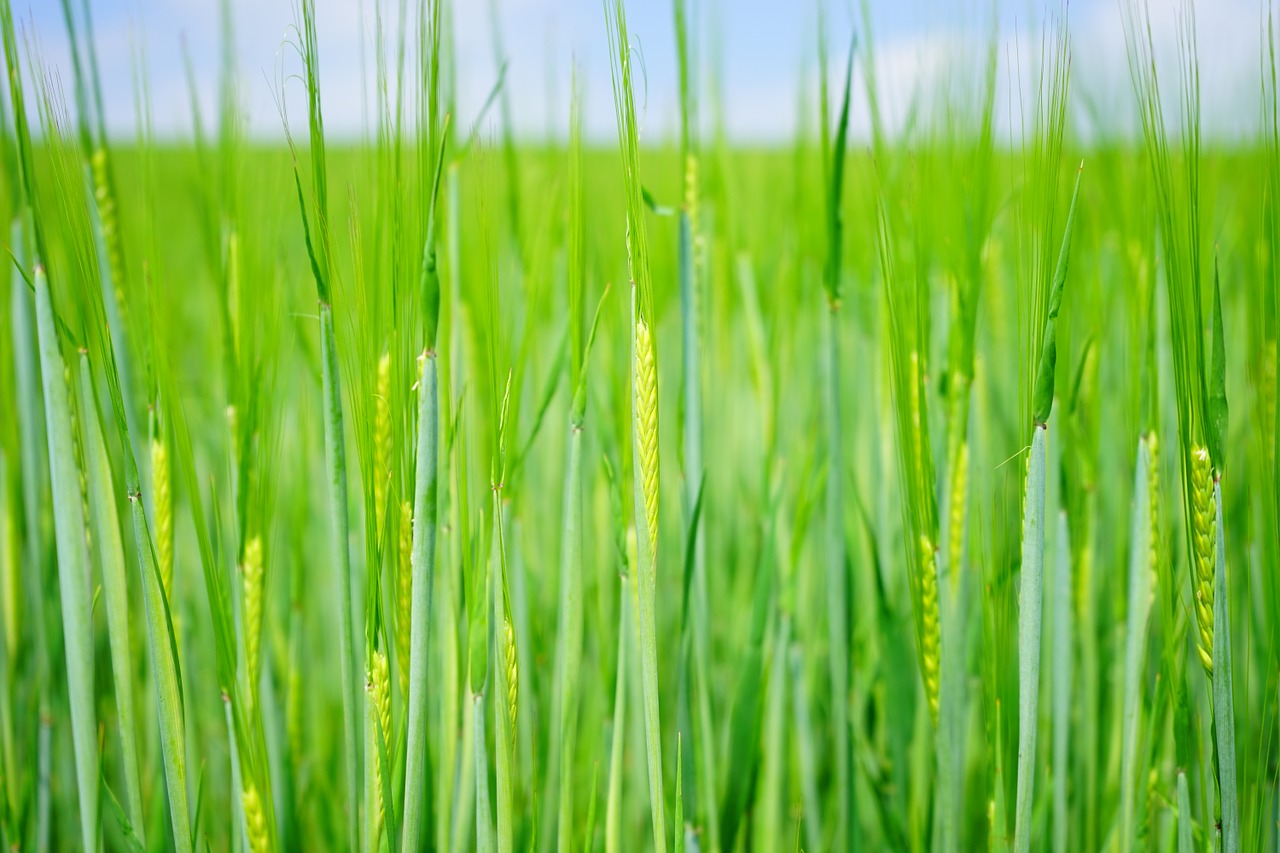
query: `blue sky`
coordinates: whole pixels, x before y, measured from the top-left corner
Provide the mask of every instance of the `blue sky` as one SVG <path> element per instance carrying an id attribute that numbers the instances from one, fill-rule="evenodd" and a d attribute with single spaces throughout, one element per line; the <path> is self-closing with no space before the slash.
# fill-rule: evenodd
<path id="1" fill-rule="evenodd" d="M 455 0 L 452 4 L 458 61 L 458 120 L 470 124 L 497 77 L 492 26 L 496 16 L 508 63 L 507 86 L 517 129 L 526 137 L 561 134 L 567 126 L 570 71 L 575 61 L 584 81 L 586 129 L 592 137 L 608 141 L 614 132 L 603 9 L 600 0 Z M 1056 2 L 992 0 L 870 0 L 879 88 L 889 123 L 900 124 L 914 95 L 965 80 L 979 69 L 980 52 L 993 12 L 999 21 L 1001 127 L 1016 126 L 1018 80 L 1027 88 L 1045 9 L 1059 10 Z M 722 69 L 726 125 L 734 139 L 771 143 L 792 137 L 801 114 L 799 95 L 816 92 L 816 0 L 688 0 L 697 13 L 696 33 L 704 85 L 713 66 Z M 139 68 L 145 68 L 155 127 L 163 137 L 189 133 L 192 117 L 181 49 L 185 39 L 207 115 L 215 102 L 220 61 L 218 0 L 89 0 L 97 33 L 109 126 L 115 134 L 132 134 L 137 116 L 136 81 Z M 1234 135 L 1256 123 L 1260 28 L 1266 0 L 1201 0 L 1197 13 L 1205 123 L 1210 134 Z M 316 0 L 326 127 L 336 136 L 357 137 L 362 131 L 373 66 L 374 0 Z M 296 0 L 232 0 L 241 100 L 254 136 L 279 137 L 281 121 L 274 101 L 282 78 L 297 71 L 300 63 L 287 46 Z M 1073 50 L 1073 86 L 1078 104 L 1089 102 L 1117 128 L 1132 127 L 1131 98 L 1120 9 L 1121 0 L 1075 0 L 1069 10 Z M 643 65 L 645 86 L 638 95 L 647 138 L 671 135 L 676 113 L 676 69 L 671 8 L 668 0 L 628 0 L 628 16 L 633 42 Z M 13 0 L 21 25 L 69 88 L 72 68 L 58 0 Z M 860 16 L 857 0 L 825 0 L 834 56 L 841 55 Z M 1150 0 L 1157 52 L 1172 56 L 1176 42 L 1176 0 Z M 869 125 L 860 70 L 853 119 L 855 136 L 865 136 Z M 294 80 L 283 88 L 291 117 L 303 103 L 302 87 Z M 399 0 L 383 0 L 385 29 L 390 40 Z"/>

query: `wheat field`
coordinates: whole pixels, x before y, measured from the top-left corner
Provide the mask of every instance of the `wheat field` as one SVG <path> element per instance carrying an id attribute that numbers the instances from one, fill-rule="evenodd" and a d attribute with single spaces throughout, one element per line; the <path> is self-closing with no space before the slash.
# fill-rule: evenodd
<path id="1" fill-rule="evenodd" d="M 1010 44 L 995 26 L 950 88 L 916 94 L 905 122 L 877 78 L 871 10 L 818 5 L 812 74 L 796 85 L 801 126 L 787 144 L 742 142 L 716 126 L 720 89 L 705 79 L 696 0 L 672 0 L 678 132 L 646 134 L 649 79 L 622 0 L 603 0 L 592 23 L 610 80 L 562 80 L 569 121 L 549 142 L 517 134 L 501 73 L 478 115 L 461 108 L 451 0 L 369 1 L 402 25 L 366 47 L 373 92 L 362 135 L 326 134 L 316 3 L 298 0 L 274 94 L 289 93 L 274 141 L 248 133 L 231 26 L 195 37 L 224 58 L 216 103 L 191 95 L 191 133 L 158 137 L 146 78 L 137 79 L 136 133 L 108 132 L 92 0 L 60 0 L 71 64 L 54 64 L 18 2 L 0 0 L 7 73 L 0 102 L 0 213 L 7 224 L 0 330 L 0 839 L 7 850 L 460 851 L 1164 851 L 1280 849 L 1280 433 L 1277 429 L 1280 161 L 1275 2 L 1259 2 L 1256 126 L 1229 142 L 1205 131 L 1202 102 L 1231 96 L 1201 85 L 1197 24 L 1214 5 L 1176 0 L 1177 52 L 1159 49 L 1144 0 L 1120 0 L 1132 133 L 1090 134 L 1072 71 L 1093 58 L 1062 3 L 1031 4 L 1037 45 Z M 585 85 L 610 88 L 617 144 L 584 133 Z M 1023 86 L 1001 71 L 1014 55 Z"/>

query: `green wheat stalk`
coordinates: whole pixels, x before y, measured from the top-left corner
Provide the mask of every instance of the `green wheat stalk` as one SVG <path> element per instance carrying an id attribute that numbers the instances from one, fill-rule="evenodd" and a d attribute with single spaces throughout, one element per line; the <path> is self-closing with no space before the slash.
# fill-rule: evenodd
<path id="1" fill-rule="evenodd" d="M 1224 469 L 1227 410 L 1225 391 L 1225 349 L 1217 264 L 1214 271 L 1212 330 L 1206 330 L 1203 314 L 1200 214 L 1201 127 L 1198 58 L 1194 9 L 1187 3 L 1178 10 L 1180 145 L 1171 143 L 1160 94 L 1160 82 L 1148 9 L 1126 8 L 1125 31 L 1131 75 L 1138 100 L 1155 195 L 1158 228 L 1166 264 L 1181 465 L 1197 652 L 1207 676 L 1212 713 L 1213 777 L 1216 790 L 1215 827 L 1224 850 L 1235 852 L 1242 845 L 1237 795 L 1234 706 L 1230 648 L 1230 632 L 1219 484 Z M 1205 338 L 1212 331 L 1212 351 L 1207 357 Z M 1178 743 L 1180 759 L 1189 745 Z"/>
<path id="2" fill-rule="evenodd" d="M 38 261 L 34 271 L 37 327 L 44 394 L 61 601 L 74 752 L 80 806 L 82 843 L 86 850 L 98 847 L 98 787 L 99 757 L 93 696 L 94 670 L 88 552 L 85 537 L 85 519 L 72 443 L 72 420 L 64 362 L 61 354 L 49 282 L 44 267 Z"/>
<path id="3" fill-rule="evenodd" d="M 427 797 L 422 781 L 427 769 L 426 740 L 428 696 L 429 627 L 434 581 L 439 486 L 438 463 L 439 436 L 437 335 L 441 300 L 436 255 L 437 202 L 443 170 L 446 133 L 436 129 L 441 120 L 438 111 L 439 63 L 442 2 L 430 4 L 430 108 L 428 117 L 434 154 L 420 285 L 422 292 L 425 332 L 425 350 L 420 360 L 418 429 L 416 455 L 413 538 L 410 670 L 405 805 L 405 830 L 401 848 L 410 852 L 418 849 Z"/>
<path id="4" fill-rule="evenodd" d="M 144 838 L 144 824 L 133 696 L 135 691 L 130 651 L 129 599 L 124 549 L 115 497 L 115 488 L 95 398 L 87 352 L 80 355 L 80 421 L 83 426 L 89 494 L 91 540 L 96 545 L 103 581 L 124 775 L 129 818 L 141 842 Z"/>
<path id="5" fill-rule="evenodd" d="M 840 334 L 843 227 L 843 195 L 854 59 L 856 42 L 852 37 L 844 75 L 844 90 L 833 139 L 828 121 L 828 76 L 825 27 L 821 19 L 818 28 L 823 177 L 825 193 L 826 258 L 822 280 L 826 296 L 825 351 L 826 378 L 824 400 L 827 459 L 826 498 L 826 570 L 829 635 L 829 661 L 837 791 L 835 847 L 853 849 L 860 839 L 855 793 L 850 711 L 850 642 L 853 632 L 846 553 L 843 494 L 844 468 L 841 447 L 844 438 L 841 415 L 840 368 L 842 362 Z"/>
<path id="6" fill-rule="evenodd" d="M 639 135 L 632 82 L 631 49 L 622 0 L 614 0 L 612 11 L 605 0 L 606 27 L 613 56 L 612 75 L 619 144 L 623 157 L 627 210 L 628 267 L 633 286 L 631 303 L 633 416 L 632 425 L 635 494 L 634 505 L 638 548 L 637 577 L 641 677 L 652 825 L 655 849 L 660 853 L 667 850 L 667 834 L 658 687 L 657 600 L 659 471 L 657 359 L 654 325 L 655 320 L 644 204 L 639 173 Z"/>
<path id="7" fill-rule="evenodd" d="M 293 157 L 294 180 L 319 307 L 326 466 L 329 494 L 331 547 L 337 567 L 339 652 L 342 687 L 347 798 L 350 846 L 353 851 L 359 847 L 360 769 L 358 722 L 361 714 L 354 646 L 354 619 L 352 593 L 344 422 L 332 302 L 332 273 L 328 207 L 328 180 L 323 119 L 320 102 L 319 62 L 314 0 L 302 0 L 299 52 L 303 62 L 307 96 L 311 169 L 311 212 L 304 194 L 300 168 L 286 121 L 285 130 Z"/>

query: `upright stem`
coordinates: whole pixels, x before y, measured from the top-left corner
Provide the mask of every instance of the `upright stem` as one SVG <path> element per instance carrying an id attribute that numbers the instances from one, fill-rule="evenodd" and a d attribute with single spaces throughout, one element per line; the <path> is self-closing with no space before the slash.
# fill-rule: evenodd
<path id="1" fill-rule="evenodd" d="M 1151 513 L 1148 477 L 1151 466 L 1147 441 L 1140 438 L 1135 467 L 1133 510 L 1131 527 L 1128 596 L 1128 616 L 1126 630 L 1124 692 L 1123 696 L 1121 794 L 1122 803 L 1121 847 L 1134 843 L 1138 729 L 1147 619 L 1150 605 L 1151 553 Z"/>
<path id="2" fill-rule="evenodd" d="M 230 798 L 232 809 L 233 837 L 236 842 L 232 848 L 246 851 L 250 850 L 248 828 L 242 801 L 242 794 L 244 790 L 239 752 L 234 726 L 233 710 L 230 698 L 224 694 L 222 701 L 229 746 L 231 775 Z"/>
<path id="3" fill-rule="evenodd" d="M 624 574 L 620 579 L 620 590 L 618 624 L 618 641 L 608 789 L 606 806 L 605 853 L 617 853 L 621 852 L 622 796 L 622 780 L 624 759 L 626 719 L 627 676 L 631 655 L 628 641 L 632 630 L 631 619 L 632 605 L 629 579 Z"/>
<path id="4" fill-rule="evenodd" d="M 1079 705 L 1083 710 L 1078 740 L 1078 754 L 1083 756 L 1085 782 L 1083 791 L 1084 817 L 1080 842 L 1086 850 L 1100 845 L 1098 828 L 1099 818 L 1100 740 L 1098 716 L 1101 674 L 1097 601 L 1099 597 L 1096 591 L 1098 585 L 1093 566 L 1095 549 L 1093 539 L 1096 527 L 1096 494 L 1090 493 L 1085 495 L 1085 517 L 1080 521 L 1086 531 L 1076 573 L 1078 634 L 1080 638 L 1079 648 L 1080 690 Z"/>
<path id="5" fill-rule="evenodd" d="M 792 694 L 803 814 L 804 836 L 809 850 L 820 850 L 822 836 L 820 806 L 817 783 L 816 761 L 809 705 L 809 697 L 805 674 L 805 652 L 799 643 L 794 643 L 789 651 L 789 662 L 793 687 Z"/>
<path id="6" fill-rule="evenodd" d="M 44 392 L 62 618 L 71 727 L 80 812 L 83 850 L 95 850 L 100 833 L 98 817 L 99 763 L 94 700 L 94 666 L 90 577 L 83 508 L 75 462 L 69 394 L 58 340 L 49 284 L 42 268 L 35 267 L 35 296 L 39 351 Z"/>
<path id="7" fill-rule="evenodd" d="M 682 713 L 682 720 L 697 715 L 697 733 L 692 742 L 693 756 L 686 766 L 685 776 L 696 783 L 684 795 L 700 801 L 711 851 L 719 850 L 719 831 L 714 780 L 715 740 L 710 707 L 710 687 L 708 683 L 706 543 L 702 523 L 694 529 L 692 590 L 690 598 L 693 668 L 698 684 L 697 692 L 686 689 L 682 694 L 686 702 L 693 695 L 696 706 L 691 713 Z M 680 301 L 683 344 L 682 348 L 685 403 L 683 446 L 684 451 L 685 529 L 689 530 L 703 475 L 702 428 L 701 349 L 699 335 L 699 296 L 693 230 L 695 225 L 686 206 L 680 213 L 679 238 Z"/>
<path id="8" fill-rule="evenodd" d="M 638 618 L 641 686 L 652 825 L 656 853 L 666 853 L 666 825 L 657 659 L 656 597 L 658 496 L 656 492 L 659 480 L 660 455 L 657 448 L 657 386 L 652 339 L 646 345 L 641 337 L 646 329 L 633 294 L 632 309 L 636 331 L 633 335 L 633 419 L 634 502 L 637 548 Z M 652 392 L 653 400 L 641 399 Z"/>
<path id="9" fill-rule="evenodd" d="M 1068 516 L 1065 509 L 1058 509 L 1055 541 L 1055 558 L 1053 575 L 1052 622 L 1052 691 L 1053 713 L 1052 717 L 1053 827 L 1053 848 L 1056 853 L 1067 853 L 1070 824 L 1068 804 L 1070 717 L 1073 681 L 1071 575 L 1071 560 Z"/>
<path id="10" fill-rule="evenodd" d="M 408 705 L 404 816 L 402 850 L 413 853 L 419 850 L 425 800 L 425 776 L 428 771 L 427 759 L 429 626 L 435 557 L 438 484 L 437 356 L 429 350 L 422 360 L 419 394 L 419 408 L 413 525 L 410 678 Z"/>
<path id="11" fill-rule="evenodd" d="M 358 690 L 355 661 L 351 566 L 349 550 L 349 526 L 344 427 L 332 306 L 322 301 L 320 310 L 325 445 L 329 482 L 331 545 L 335 556 L 338 576 L 339 636 L 349 815 L 350 850 L 358 850 L 360 841 L 359 807 L 360 801 L 359 743 L 360 737 L 358 704 L 362 691 Z"/>
<path id="12" fill-rule="evenodd" d="M 1044 548 L 1045 480 L 1045 444 L 1047 428 L 1041 424 L 1034 428 L 1025 492 L 1019 613 L 1019 730 L 1015 812 L 1015 853 L 1026 853 L 1030 848 L 1038 712 L 1042 605 L 1042 583 Z"/>
<path id="13" fill-rule="evenodd" d="M 1193 826 L 1188 782 L 1185 771 L 1179 770 L 1177 774 L 1177 803 L 1178 807 L 1177 828 L 1177 853 L 1193 853 L 1194 849 L 1192 830 Z"/>
<path id="14" fill-rule="evenodd" d="M 1225 545 L 1220 481 L 1215 480 L 1213 489 L 1215 509 L 1216 547 L 1216 564 L 1214 580 L 1213 703 L 1215 745 L 1217 756 L 1220 793 L 1220 836 L 1224 853 L 1237 853 L 1240 849 L 1240 832 L 1237 796 L 1234 709 L 1228 592 L 1226 576 Z"/>
<path id="15" fill-rule="evenodd" d="M 954 696 L 954 660 L 957 650 L 954 646 L 958 643 L 953 626 L 955 611 L 952 588 L 953 581 L 949 549 L 944 547 L 936 553 L 937 593 L 939 601 L 939 712 L 934 719 L 936 776 L 936 809 L 934 817 L 939 836 L 939 849 L 945 853 L 954 853 L 958 848 L 955 776 L 952 740 L 955 728 L 953 721 L 955 714 L 948 703 Z M 948 542 L 945 523 L 939 541 Z M 943 505 L 942 519 L 947 518 L 947 505 Z"/>
<path id="16" fill-rule="evenodd" d="M 44 605 L 46 584 L 43 571 L 44 513 L 45 501 L 44 488 L 47 459 L 40 388 L 40 377 L 33 303 L 24 278 L 26 241 L 22 218 L 15 218 L 12 225 L 11 241 L 14 263 L 10 286 L 13 359 L 18 403 L 16 415 L 20 440 L 22 497 L 23 501 L 25 578 L 34 643 L 37 720 L 36 849 L 42 853 L 49 848 L 50 822 L 51 735 L 50 667 Z"/>
<path id="17" fill-rule="evenodd" d="M 850 832 L 856 825 L 856 806 L 853 795 L 851 773 L 848 645 L 849 631 L 848 602 L 842 492 L 843 469 L 841 447 L 840 387 L 839 304 L 829 304 L 827 331 L 828 350 L 826 411 L 828 468 L 826 482 L 827 514 L 827 599 L 829 610 L 829 657 L 837 787 L 837 820 L 835 849 L 852 849 L 858 840 Z"/>
<path id="18" fill-rule="evenodd" d="M 666 852 L 666 827 L 659 700 L 658 692 L 656 604 L 656 569 L 653 555 L 646 537 L 640 536 L 638 540 L 640 583 L 638 607 L 641 668 L 641 680 L 652 821 L 655 850 L 659 853 Z"/>
<path id="19" fill-rule="evenodd" d="M 182 697 L 172 625 L 155 558 L 141 493 L 135 492 L 129 496 L 144 599 L 152 676 L 156 692 L 158 725 L 175 849 L 179 853 L 191 853 L 193 848 L 189 813 L 186 768 L 186 741 Z"/>
<path id="20" fill-rule="evenodd" d="M 581 424 L 572 424 L 570 428 L 564 516 L 564 536 L 562 547 L 560 610 L 563 621 L 561 658 L 560 707 L 560 754 L 552 758 L 559 763 L 559 786 L 557 850 L 561 853 L 569 853 L 572 846 L 574 824 L 574 756 L 576 746 L 579 674 L 583 627 L 582 603 L 583 521 L 583 483 L 581 463 L 582 429 Z"/>
<path id="21" fill-rule="evenodd" d="M 475 769 L 475 802 L 477 853 L 493 853 L 495 848 L 494 833 L 488 781 L 489 774 L 484 719 L 484 692 L 472 696 Z"/>
<path id="22" fill-rule="evenodd" d="M 785 733 L 789 665 L 784 652 L 790 645 L 790 617 L 784 614 L 779 616 L 774 631 L 772 646 L 775 650 L 769 668 L 763 740 L 763 775 L 759 828 L 759 844 L 779 849 L 785 844 L 786 836 L 781 808 L 783 801 L 783 778 L 788 766 L 788 749 Z M 677 825 L 677 833 L 683 830 Z"/>
<path id="23" fill-rule="evenodd" d="M 944 509 L 941 515 L 941 541 L 945 545 L 938 553 L 941 636 L 940 669 L 940 711 L 938 725 L 939 806 L 942 833 L 941 848 L 948 853 L 959 850 L 963 823 L 963 805 L 965 710 L 965 678 L 967 635 L 965 619 L 968 602 L 965 571 L 965 547 L 967 535 L 968 463 L 967 443 L 962 435 L 956 441 L 956 450 L 950 453 L 948 485 L 944 491 Z M 967 401 L 954 409 L 967 411 L 968 384 L 955 390 Z M 953 434 L 967 429 L 967 415 L 952 424 Z"/>
<path id="24" fill-rule="evenodd" d="M 458 528 L 456 524 L 451 526 L 444 525 L 446 569 L 435 577 L 441 587 L 431 602 L 438 620 L 437 635 L 441 644 L 438 656 L 441 663 L 440 677 L 442 697 L 437 730 L 439 779 L 431 788 L 435 795 L 436 850 L 443 851 L 449 850 L 452 835 L 458 827 L 454 809 L 460 790 L 457 786 L 458 765 L 459 727 L 465 724 L 460 713 L 460 678 L 458 652 L 459 622 L 451 572 L 454 567 L 461 565 L 461 557 L 453 558 Z M 445 490 L 449 487 L 447 476 L 442 482 Z M 447 500 L 441 500 L 442 506 L 447 506 Z M 447 518 L 449 511 L 442 510 Z"/>
<path id="25" fill-rule="evenodd" d="M 508 588 L 507 580 L 501 487 L 493 489 L 493 507 L 494 525 L 492 558 L 494 569 L 492 624 L 495 638 L 494 664 L 491 668 L 495 714 L 496 848 L 499 853 L 514 853 L 514 810 L 513 781 L 516 771 L 514 718 L 517 713 L 518 692 L 513 692 L 508 664 L 511 639 L 507 631 L 512 616 L 504 600 L 504 589 Z"/>
<path id="26" fill-rule="evenodd" d="M 478 818 L 472 819 L 476 806 L 477 785 L 475 779 L 477 767 L 474 730 L 478 722 L 483 726 L 483 719 L 477 721 L 475 714 L 476 704 L 468 701 L 463 709 L 461 738 L 459 744 L 461 751 L 458 757 L 456 795 L 452 805 L 452 833 L 447 845 L 443 845 L 438 849 L 452 853 L 462 853 L 473 848 L 471 836 L 477 825 Z"/>
<path id="27" fill-rule="evenodd" d="M 9 504 L 10 496 L 7 489 L 0 488 L 0 583 L 3 587 L 0 591 L 0 695 L 4 700 L 0 705 L 0 776 L 5 782 L 5 787 L 0 792 L 0 807 L 12 813 L 14 799 L 9 781 L 17 777 L 12 699 L 14 679 L 14 661 L 21 624 L 17 615 L 23 599 L 18 589 L 16 558 L 11 549 L 13 533 L 13 513 Z M 0 450 L 0 482 L 9 483 L 9 474 L 6 454 Z M 0 840 L 6 847 L 10 845 L 8 825 L 0 822 Z"/>
<path id="28" fill-rule="evenodd" d="M 124 776 L 129 819 L 139 840 L 145 839 L 137 745 L 127 579 L 123 545 L 109 459 L 96 406 L 88 357 L 82 353 L 80 357 L 80 405 L 83 429 L 87 482 L 89 486 L 92 537 L 97 547 L 102 575 Z"/>

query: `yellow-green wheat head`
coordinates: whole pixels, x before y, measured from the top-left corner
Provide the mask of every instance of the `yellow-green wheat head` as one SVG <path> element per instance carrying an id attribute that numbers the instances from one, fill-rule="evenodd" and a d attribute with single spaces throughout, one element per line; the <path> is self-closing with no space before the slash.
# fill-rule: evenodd
<path id="1" fill-rule="evenodd" d="M 400 508 L 399 541 L 396 575 L 397 590 L 395 637 L 399 677 L 401 681 L 402 689 L 407 695 L 409 676 L 411 636 L 412 574 L 412 507 L 409 501 L 402 501 Z"/>
<path id="2" fill-rule="evenodd" d="M 286 736 L 292 760 L 296 761 L 298 757 L 303 755 L 303 716 L 304 710 L 303 705 L 302 686 L 299 667 L 291 655 L 288 664 L 287 689 L 285 708 L 285 716 Z"/>
<path id="3" fill-rule="evenodd" d="M 967 439 L 967 423 L 965 423 L 965 413 L 970 381 L 963 371 L 954 368 L 950 373 L 948 382 L 947 405 L 948 438 L 947 451 L 947 459 L 954 460 L 959 449 L 959 445 Z"/>
<path id="4" fill-rule="evenodd" d="M 1275 435 L 1276 425 L 1277 361 L 1277 341 L 1271 340 L 1265 343 L 1262 359 L 1262 367 L 1258 392 L 1263 425 L 1261 434 L 1265 436 Z M 1274 464 L 1274 445 L 1270 445 L 1265 448 L 1268 460 Z"/>
<path id="5" fill-rule="evenodd" d="M 1193 590 L 1198 631 L 1197 650 L 1207 674 L 1212 675 L 1213 667 L 1215 543 L 1215 532 L 1212 463 L 1206 448 L 1198 446 L 1193 448 L 1191 469 L 1193 565 Z"/>
<path id="6" fill-rule="evenodd" d="M 250 780 L 243 793 L 242 799 L 249 845 L 251 853 L 267 853 L 270 849 L 270 843 L 264 808 L 255 784 Z"/>
<path id="7" fill-rule="evenodd" d="M 686 157 L 685 166 L 685 196 L 684 203 L 691 223 L 695 223 L 697 219 L 698 207 L 698 161 L 696 155 L 691 153 Z"/>
<path id="8" fill-rule="evenodd" d="M 226 281 L 228 308 L 228 313 L 231 320 L 231 331 L 235 356 L 239 361 L 241 354 L 241 327 L 239 306 L 240 302 L 239 249 L 238 232 L 232 227 L 226 237 Z M 236 434 L 233 429 L 231 433 L 234 442 Z"/>
<path id="9" fill-rule="evenodd" d="M 391 447 L 391 422 L 389 401 L 390 389 L 390 360 L 389 353 L 384 353 L 379 360 L 376 381 L 374 433 L 374 476 L 375 530 L 378 537 L 382 536 L 385 517 L 387 489 L 391 473 L 390 469 Z"/>
<path id="10" fill-rule="evenodd" d="M 1074 562 L 1073 569 L 1073 593 L 1074 605 L 1078 612 L 1085 612 L 1085 608 L 1092 606 L 1089 601 L 1092 588 L 1092 576 L 1094 564 L 1094 552 L 1093 548 L 1086 546 L 1078 549 L 1078 553 L 1073 555 Z"/>
<path id="11" fill-rule="evenodd" d="M 515 635 L 511 620 L 507 617 L 503 624 L 504 651 L 507 685 L 507 697 L 510 723 L 512 728 L 513 738 L 518 714 L 518 683 L 519 679 L 518 664 Z"/>
<path id="12" fill-rule="evenodd" d="M 923 461 L 922 421 L 920 391 L 920 359 L 917 351 L 912 351 L 910 358 L 909 394 L 912 438 L 912 474 L 920 484 L 924 482 Z"/>
<path id="13" fill-rule="evenodd" d="M 920 592 L 921 660 L 922 674 L 926 696 L 935 726 L 938 718 L 940 679 L 940 616 L 936 551 L 934 544 L 926 534 L 920 537 L 920 566 L 918 582 Z"/>
<path id="14" fill-rule="evenodd" d="M 1148 456 L 1148 481 L 1150 524 L 1150 559 L 1151 580 L 1150 589 L 1153 597 L 1157 586 L 1161 542 L 1160 533 L 1160 480 L 1159 447 L 1157 433 L 1153 430 L 1147 434 Z"/>
<path id="15" fill-rule="evenodd" d="M 125 304 L 121 287 L 123 274 L 117 214 L 114 200 L 108 186 L 106 170 L 106 151 L 100 147 L 93 152 L 91 159 L 91 172 L 94 185 L 94 193 L 102 229 L 104 242 L 107 250 L 107 260 L 117 303 L 122 315 L 125 308 Z"/>
<path id="16" fill-rule="evenodd" d="M 965 530 L 967 515 L 969 454 L 967 441 L 962 440 L 959 445 L 955 457 L 950 486 L 951 490 L 949 505 L 950 520 L 948 550 L 948 564 L 950 576 L 958 580 L 950 585 L 953 598 L 959 585 L 958 572 L 964 556 Z"/>
<path id="17" fill-rule="evenodd" d="M 18 540 L 12 509 L 6 506 L 6 511 L 0 519 L 0 565 L 4 572 L 3 580 L 4 588 L 3 614 L 5 621 L 5 652 L 11 666 L 14 662 L 20 635 L 19 612 L 18 603 L 20 599 L 21 576 L 19 571 Z"/>
<path id="18" fill-rule="evenodd" d="M 166 599 L 171 601 L 174 559 L 173 548 L 173 514 L 169 459 L 165 443 L 158 438 L 151 441 L 150 451 L 155 513 L 157 557 L 162 584 Z"/>
<path id="19" fill-rule="evenodd" d="M 695 280 L 700 273 L 704 262 L 705 238 L 699 226 L 699 168 L 697 154 L 690 153 L 686 158 L 685 169 L 685 196 L 684 201 L 692 237 L 692 257 L 695 270 Z"/>
<path id="20" fill-rule="evenodd" d="M 651 553 L 656 553 L 657 533 L 659 477 L 658 446 L 658 401 L 654 344 L 649 327 L 641 316 L 636 323 L 635 338 L 634 391 L 635 426 L 641 473 L 645 514 Z"/>
<path id="21" fill-rule="evenodd" d="M 381 735 L 375 730 L 374 736 L 382 739 L 383 744 L 389 746 L 391 715 L 391 696 L 388 660 L 383 650 L 375 650 L 372 655 L 369 676 L 369 692 L 370 696 L 369 713 L 377 715 L 376 720 L 381 729 Z M 378 753 L 366 759 L 375 762 L 374 782 L 375 806 L 375 819 L 372 848 L 376 850 L 385 820 L 385 802 L 382 781 L 382 774 L 376 763 L 381 760 Z"/>
<path id="22" fill-rule="evenodd" d="M 378 721 L 384 733 L 384 738 L 390 736 L 390 687 L 388 662 L 386 654 L 379 648 L 373 652 L 370 670 L 370 689 L 374 708 L 378 715 Z"/>
<path id="23" fill-rule="evenodd" d="M 264 568 L 262 541 L 259 536 L 254 536 L 245 544 L 242 572 L 244 591 L 244 624 L 247 673 L 251 695 L 255 695 L 260 663 L 260 645 L 263 614 Z"/>

